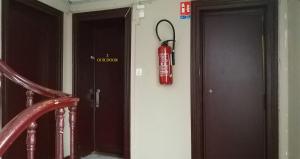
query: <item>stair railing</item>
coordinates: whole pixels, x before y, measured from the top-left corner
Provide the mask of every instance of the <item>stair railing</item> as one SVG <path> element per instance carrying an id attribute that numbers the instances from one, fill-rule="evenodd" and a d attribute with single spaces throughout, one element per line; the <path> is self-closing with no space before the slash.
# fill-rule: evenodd
<path id="1" fill-rule="evenodd" d="M 55 159 L 63 159 L 64 157 L 63 141 L 64 125 L 64 120 L 65 108 L 68 108 L 69 112 L 70 138 L 70 159 L 75 159 L 74 137 L 75 133 L 76 116 L 77 104 L 80 100 L 68 94 L 41 86 L 25 78 L 17 73 L 7 65 L 0 59 L 0 78 L 2 75 L 18 85 L 20 85 L 26 89 L 26 108 L 5 125 L 2 129 L 0 133 L 0 158 L 6 151 L 21 134 L 27 129 L 26 145 L 27 151 L 27 159 L 35 159 L 34 155 L 36 148 L 36 131 L 37 125 L 36 120 L 48 112 L 55 111 L 56 126 L 55 139 Z M 38 94 L 50 98 L 49 100 L 44 101 L 34 104 L 33 103 L 33 98 L 34 94 Z"/>

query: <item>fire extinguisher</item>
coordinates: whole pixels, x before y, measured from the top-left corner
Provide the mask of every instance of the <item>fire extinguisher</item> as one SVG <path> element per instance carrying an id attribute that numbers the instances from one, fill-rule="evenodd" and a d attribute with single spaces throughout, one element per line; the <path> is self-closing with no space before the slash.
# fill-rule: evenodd
<path id="1" fill-rule="evenodd" d="M 170 21 L 166 19 L 163 19 L 159 21 L 156 26 L 156 35 L 161 44 L 159 48 L 158 47 L 159 66 L 159 78 L 160 84 L 165 85 L 171 85 L 173 82 L 173 73 L 172 66 L 175 65 L 175 30 L 174 26 Z M 167 22 L 171 26 L 173 33 L 173 38 L 172 40 L 168 40 L 162 41 L 158 33 L 158 26 L 163 22 Z M 171 47 L 169 46 L 169 42 L 172 42 L 173 46 Z"/>

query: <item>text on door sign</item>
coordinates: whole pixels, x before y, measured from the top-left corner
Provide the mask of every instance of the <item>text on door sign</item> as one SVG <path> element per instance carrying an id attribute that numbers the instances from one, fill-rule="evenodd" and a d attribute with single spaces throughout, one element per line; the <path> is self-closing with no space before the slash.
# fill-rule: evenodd
<path id="1" fill-rule="evenodd" d="M 100 63 L 115 63 L 119 62 L 119 59 L 117 58 L 105 57 L 101 57 L 103 58 L 97 58 L 97 60 L 96 61 Z"/>

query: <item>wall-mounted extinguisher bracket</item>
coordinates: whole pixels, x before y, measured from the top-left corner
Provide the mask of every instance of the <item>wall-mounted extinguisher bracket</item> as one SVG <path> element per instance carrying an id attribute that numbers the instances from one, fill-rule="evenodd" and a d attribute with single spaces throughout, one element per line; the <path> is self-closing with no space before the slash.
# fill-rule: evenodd
<path id="1" fill-rule="evenodd" d="M 173 74 L 172 65 L 175 65 L 175 29 L 173 25 L 169 20 L 163 19 L 159 21 L 156 26 L 156 33 L 157 37 L 161 44 L 159 48 L 158 47 L 159 66 L 159 78 L 160 84 L 165 85 L 171 85 L 173 82 Z M 163 22 L 167 22 L 172 27 L 173 33 L 173 39 L 171 40 L 165 40 L 163 41 L 160 37 L 158 33 L 158 26 Z M 173 46 L 172 49 L 169 45 L 169 42 L 173 42 Z"/>
<path id="2" fill-rule="evenodd" d="M 172 65 L 175 65 L 175 51 L 176 35 L 174 26 L 169 20 L 165 19 L 163 19 L 159 21 L 156 26 L 156 35 L 162 46 L 163 45 L 168 45 L 169 42 L 173 42 L 172 51 L 171 56 L 172 54 Z M 173 32 L 173 39 L 171 40 L 165 40 L 163 41 L 160 37 L 158 33 L 158 29 L 159 25 L 163 22 L 167 22 L 171 27 Z"/>

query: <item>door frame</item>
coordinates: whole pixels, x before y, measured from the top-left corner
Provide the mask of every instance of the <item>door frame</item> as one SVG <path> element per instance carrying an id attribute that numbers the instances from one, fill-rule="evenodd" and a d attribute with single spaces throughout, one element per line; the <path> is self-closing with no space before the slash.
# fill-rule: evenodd
<path id="1" fill-rule="evenodd" d="M 124 71 L 124 149 L 123 153 L 125 159 L 130 159 L 130 123 L 131 119 L 130 110 L 130 83 L 131 77 L 130 79 L 131 71 L 131 12 L 132 12 L 131 8 L 118 8 L 120 9 L 115 9 L 100 11 L 87 12 L 81 13 L 77 13 L 73 14 L 73 92 L 75 96 L 77 93 L 77 88 L 76 84 L 78 80 L 77 79 L 78 75 L 77 74 L 78 67 L 77 60 L 77 48 L 78 26 L 79 22 L 84 21 L 91 21 L 107 19 L 114 18 L 124 18 L 125 22 L 125 35 L 124 66 L 125 64 Z"/>
<path id="2" fill-rule="evenodd" d="M 202 23 L 201 20 L 201 12 L 206 11 L 249 8 L 259 7 L 264 9 L 266 19 L 264 31 L 266 43 L 266 96 L 266 159 L 278 159 L 278 153 L 279 149 L 278 142 L 278 41 L 277 43 L 278 35 L 277 36 L 278 28 L 278 7 L 277 0 L 221 0 L 199 0 L 192 2 L 191 36 L 191 110 L 192 144 L 192 159 L 204 159 L 204 145 L 203 143 L 204 139 L 203 132 L 204 128 L 203 121 L 203 76 L 202 72 L 203 60 L 203 47 L 200 28 Z"/>

